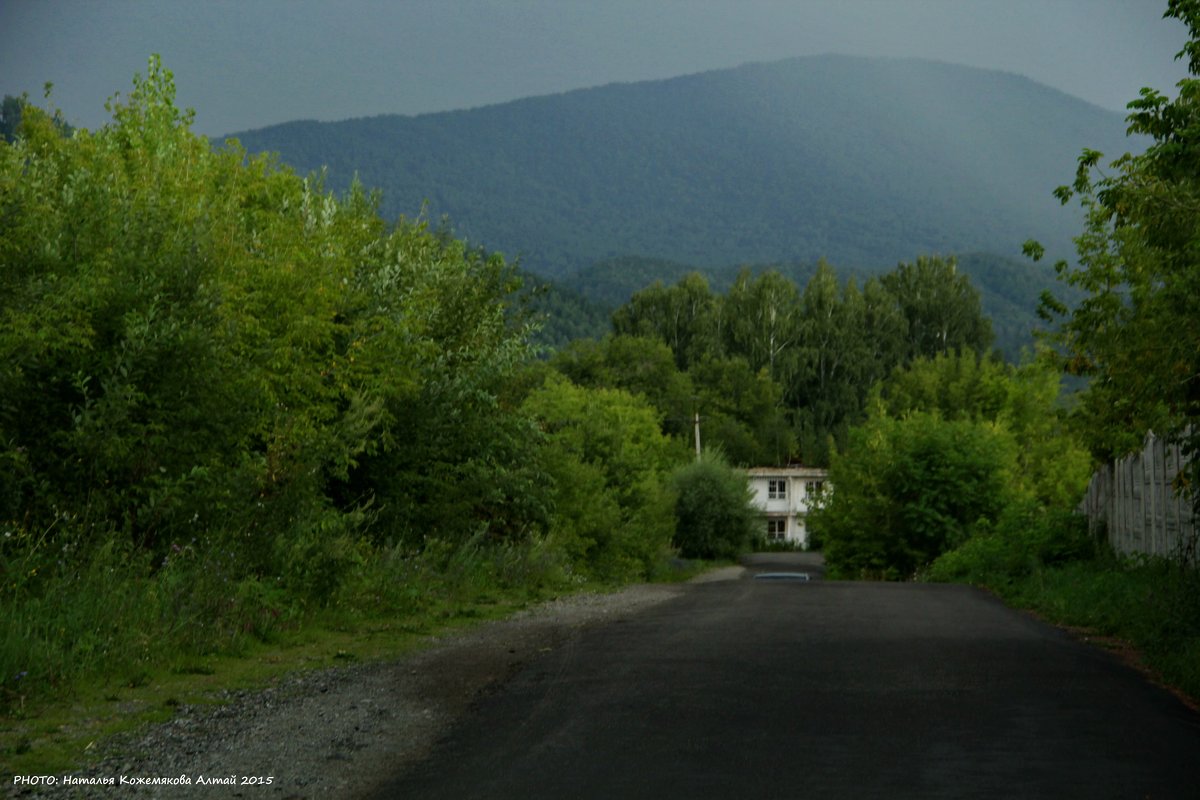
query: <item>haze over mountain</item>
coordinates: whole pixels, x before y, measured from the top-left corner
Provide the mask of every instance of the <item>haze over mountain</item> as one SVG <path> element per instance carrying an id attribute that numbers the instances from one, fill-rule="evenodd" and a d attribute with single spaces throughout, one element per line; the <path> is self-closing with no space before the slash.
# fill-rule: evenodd
<path id="1" fill-rule="evenodd" d="M 1123 117 L 1016 75 L 929 61 L 826 56 L 757 64 L 660 81 L 611 85 L 462 111 L 415 116 L 383 116 L 333 123 L 297 122 L 235 134 L 250 151 L 273 151 L 302 173 L 327 167 L 329 187 L 342 189 L 356 173 L 365 185 L 382 189 L 384 215 L 448 216 L 457 235 L 521 260 L 527 269 L 553 277 L 564 276 L 599 260 L 627 255 L 674 260 L 705 268 L 741 263 L 809 262 L 823 256 L 836 266 L 880 270 L 925 253 L 989 252 L 1013 257 L 1027 238 L 1036 237 L 1063 256 L 1080 227 L 1077 210 L 1060 206 L 1050 192 L 1072 178 L 1074 161 L 1085 145 L 1114 156 L 1138 144 L 1125 139 Z"/>

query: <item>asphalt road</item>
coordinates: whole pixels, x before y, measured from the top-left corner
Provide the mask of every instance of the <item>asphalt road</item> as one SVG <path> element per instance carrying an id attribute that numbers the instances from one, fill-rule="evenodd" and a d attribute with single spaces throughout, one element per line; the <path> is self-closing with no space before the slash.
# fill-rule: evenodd
<path id="1" fill-rule="evenodd" d="M 1200 798 L 1200 717 L 1108 653 L 1009 609 L 984 593 L 961 586 L 754 580 L 755 571 L 802 570 L 819 579 L 819 565 L 782 565 L 776 560 L 755 563 L 738 579 L 696 584 L 677 599 L 623 619 L 590 627 L 535 662 L 477 705 L 424 763 L 395 779 L 378 796 L 392 798 L 657 798 L 1162 798 Z"/>

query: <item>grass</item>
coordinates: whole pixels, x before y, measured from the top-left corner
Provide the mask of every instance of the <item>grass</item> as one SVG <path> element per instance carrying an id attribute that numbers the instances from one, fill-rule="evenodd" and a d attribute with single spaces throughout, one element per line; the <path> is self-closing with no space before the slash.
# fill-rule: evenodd
<path id="1" fill-rule="evenodd" d="M 1127 644 L 1138 653 L 1137 660 L 1157 681 L 1179 692 L 1194 705 L 1200 704 L 1200 573 L 1160 559 L 1121 560 L 1108 556 L 1038 569 L 1020 579 L 993 587 L 1008 603 L 1031 610 L 1052 623 L 1080 629 L 1086 633 Z"/>
<path id="2" fill-rule="evenodd" d="M 1194 705 L 1200 704 L 1200 571 L 1166 559 L 1117 557 L 1102 544 L 1089 541 L 1073 515 L 1021 519 L 971 540 L 935 561 L 925 576 L 932 579 L 970 583 L 989 589 L 1010 605 L 1031 611 L 1048 622 L 1073 629 L 1122 651 L 1156 681 L 1176 691 Z"/>
<path id="3" fill-rule="evenodd" d="M 229 690 L 263 688 L 297 672 L 355 663 L 393 659 L 422 646 L 433 635 L 499 618 L 553 596 L 614 588 L 580 579 L 562 566 L 561 559 L 535 542 L 516 547 L 483 546 L 471 541 L 455 547 L 434 544 L 421 554 L 382 550 L 352 566 L 327 604 L 313 604 L 266 580 L 223 576 L 220 564 L 185 560 L 150 572 L 126 554 L 101 551 L 57 570 L 46 564 L 36 592 L 29 582 L 0 596 L 0 760 L 15 774 L 58 774 L 83 765 L 106 739 L 146 724 L 169 719 L 180 705 L 221 703 Z M 684 580 L 709 566 L 702 562 L 664 561 L 651 575 L 658 581 Z"/>
<path id="4" fill-rule="evenodd" d="M 203 705 L 222 702 L 229 691 L 267 687 L 297 672 L 396 658 L 419 647 L 433 635 L 507 615 L 529 604 L 527 600 L 512 598 L 436 608 L 424 616 L 397 620 L 384 617 L 366 617 L 350 620 L 344 612 L 315 614 L 303 625 L 265 641 L 244 645 L 235 653 L 179 658 L 173 663 L 146 669 L 129 679 L 93 676 L 78 680 L 65 697 L 37 697 L 0 718 L 0 758 L 14 774 L 54 774 L 80 766 L 103 740 L 143 725 L 169 719 L 180 705 Z"/>

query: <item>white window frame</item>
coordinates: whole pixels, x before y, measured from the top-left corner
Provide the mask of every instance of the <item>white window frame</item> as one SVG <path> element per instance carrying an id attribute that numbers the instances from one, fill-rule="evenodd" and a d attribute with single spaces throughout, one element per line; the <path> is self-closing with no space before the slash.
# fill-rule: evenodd
<path id="1" fill-rule="evenodd" d="M 788 529 L 788 521 L 786 517 L 767 517 L 766 538 L 768 542 L 779 542 L 786 541 Z"/>
<path id="2" fill-rule="evenodd" d="M 787 499 L 787 478 L 779 479 L 768 479 L 768 499 L 773 500 Z"/>

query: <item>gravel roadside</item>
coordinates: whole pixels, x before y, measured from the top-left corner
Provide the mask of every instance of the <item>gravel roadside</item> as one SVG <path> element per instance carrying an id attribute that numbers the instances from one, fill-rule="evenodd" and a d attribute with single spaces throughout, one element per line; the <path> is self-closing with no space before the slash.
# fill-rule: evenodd
<path id="1" fill-rule="evenodd" d="M 421 758 L 475 700 L 542 655 L 560 646 L 585 625 L 614 620 L 677 596 L 683 589 L 675 585 L 636 585 L 615 593 L 574 595 L 544 603 L 506 619 L 436 639 L 429 647 L 397 661 L 335 668 L 294 676 L 271 688 L 250 692 L 230 692 L 228 703 L 218 706 L 181 706 L 173 719 L 106 743 L 94 765 L 68 776 L 54 776 L 57 786 L 5 788 L 15 798 L 227 798 L 351 798 L 370 791 L 379 781 Z M 177 781 L 173 784 L 147 784 L 140 780 Z"/>

